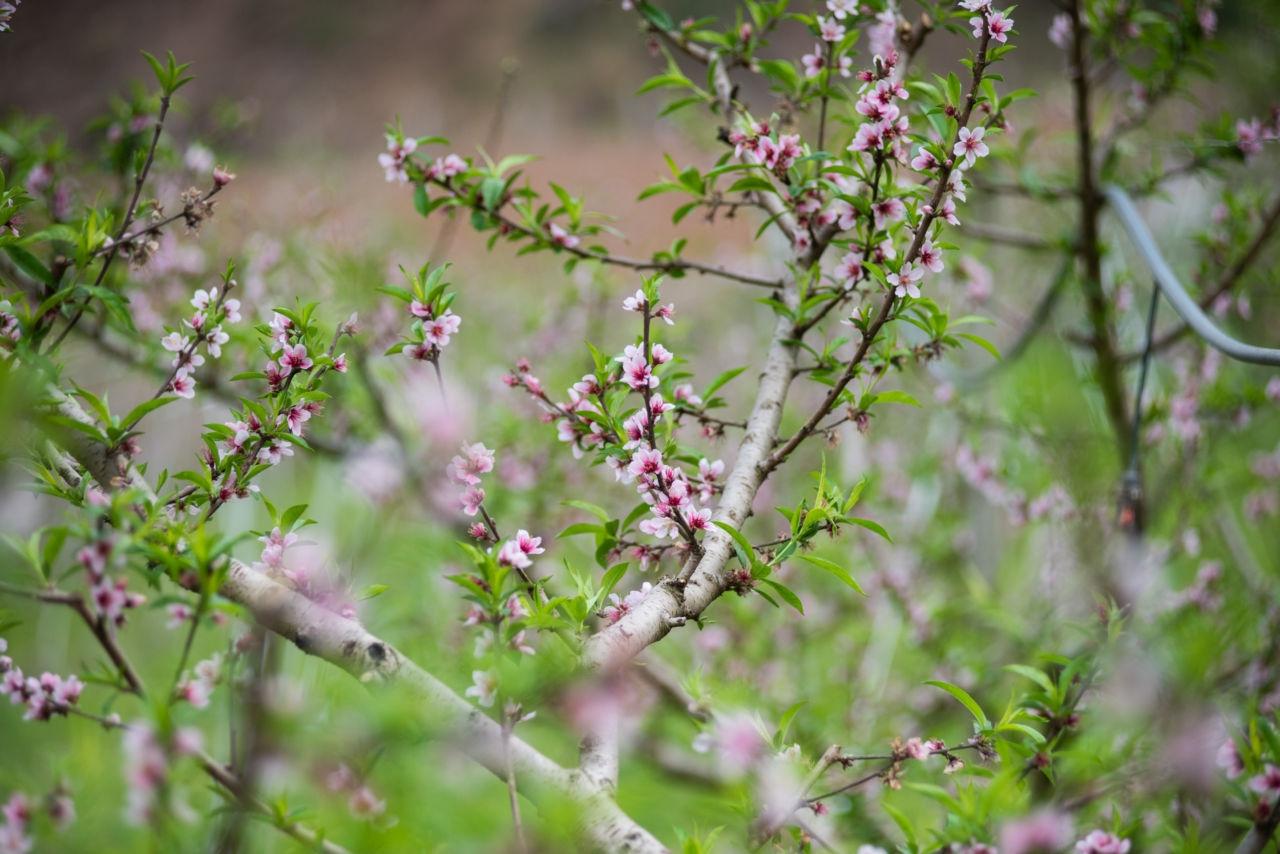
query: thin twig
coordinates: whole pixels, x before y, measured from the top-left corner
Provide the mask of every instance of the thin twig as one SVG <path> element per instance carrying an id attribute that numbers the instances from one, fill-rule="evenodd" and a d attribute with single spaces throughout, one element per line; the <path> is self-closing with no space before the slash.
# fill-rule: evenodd
<path id="1" fill-rule="evenodd" d="M 136 174 L 132 196 L 128 205 L 113 243 L 103 261 L 93 286 L 96 288 L 101 286 L 110 267 L 119 253 L 122 241 L 132 223 L 143 187 L 153 162 L 170 104 L 170 97 L 166 95 L 161 97 L 160 107 L 151 141 L 145 161 Z M 46 352 L 54 351 L 78 323 L 92 301 L 92 297 L 88 297 L 81 303 L 67 325 L 54 340 Z"/>

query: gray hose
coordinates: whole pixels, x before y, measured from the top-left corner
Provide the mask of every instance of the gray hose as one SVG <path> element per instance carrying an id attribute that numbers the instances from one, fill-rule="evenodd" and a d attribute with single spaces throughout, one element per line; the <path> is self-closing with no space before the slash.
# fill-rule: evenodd
<path id="1" fill-rule="evenodd" d="M 1157 286 L 1190 328 L 1212 346 L 1233 359 L 1261 365 L 1280 366 L 1280 349 L 1268 348 L 1243 343 L 1223 332 L 1201 309 L 1197 303 L 1187 292 L 1165 260 L 1148 229 L 1127 193 L 1117 185 L 1106 185 L 1103 190 L 1110 204 L 1152 273 Z"/>

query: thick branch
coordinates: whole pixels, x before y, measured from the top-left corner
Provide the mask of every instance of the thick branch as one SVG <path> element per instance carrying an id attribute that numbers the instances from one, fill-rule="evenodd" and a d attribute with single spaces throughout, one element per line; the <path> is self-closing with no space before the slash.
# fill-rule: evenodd
<path id="1" fill-rule="evenodd" d="M 451 740 L 500 779 L 506 779 L 508 758 L 504 753 L 504 735 L 500 726 L 391 646 L 356 622 L 347 620 L 241 563 L 235 561 L 218 593 L 246 608 L 261 625 L 293 642 L 299 649 L 339 667 L 363 683 L 386 682 L 408 691 L 418 702 L 431 723 L 450 733 Z M 581 772 L 566 770 L 519 738 L 509 737 L 506 748 L 522 793 L 536 801 L 546 796 L 566 798 L 576 802 L 583 810 L 582 830 L 594 844 L 608 851 L 659 852 L 666 849 L 622 811 L 604 788 Z"/>
<path id="2" fill-rule="evenodd" d="M 583 661 L 590 669 L 603 670 L 622 665 L 687 619 L 694 618 L 727 589 L 727 578 L 723 571 L 732 552 L 732 539 L 719 528 L 712 528 L 703 541 L 703 554 L 685 582 L 671 578 L 658 585 L 640 604 L 616 622 L 589 638 L 583 649 Z M 738 453 L 715 518 L 736 528 L 741 526 L 750 513 L 752 502 L 764 478 L 766 461 L 778 434 L 783 408 L 798 356 L 792 338 L 792 322 L 786 317 L 778 317 L 759 381 L 759 389 Z"/>
<path id="3" fill-rule="evenodd" d="M 574 801 L 582 811 L 582 831 L 592 844 L 606 851 L 635 852 L 665 852 L 664 846 L 618 807 L 607 790 L 581 772 L 567 770 L 518 738 L 505 739 L 501 726 L 359 623 L 343 618 L 238 561 L 233 561 L 218 594 L 244 607 L 259 624 L 294 643 L 301 651 L 328 661 L 364 683 L 386 682 L 410 693 L 433 724 L 450 733 L 454 742 L 500 779 L 508 779 L 508 761 L 518 778 L 522 793 L 534 800 L 557 797 Z M 106 490 L 127 483 L 150 491 L 150 487 L 127 464 L 102 452 L 100 447 L 87 440 L 68 444 L 68 450 Z M 58 409 L 61 414 L 80 420 L 89 418 L 76 401 L 62 394 Z"/>
<path id="4" fill-rule="evenodd" d="M 1078 161 L 1077 192 L 1080 211 L 1080 252 L 1085 274 L 1081 278 L 1092 336 L 1097 378 L 1120 453 L 1124 454 L 1124 438 L 1127 433 L 1129 421 L 1110 321 L 1109 307 L 1102 283 L 1102 249 L 1099 234 L 1099 220 L 1102 206 L 1095 180 L 1094 140 L 1090 102 L 1091 95 L 1085 56 L 1085 25 L 1080 0 L 1072 0 L 1071 77 L 1074 96 L 1074 115 Z"/>

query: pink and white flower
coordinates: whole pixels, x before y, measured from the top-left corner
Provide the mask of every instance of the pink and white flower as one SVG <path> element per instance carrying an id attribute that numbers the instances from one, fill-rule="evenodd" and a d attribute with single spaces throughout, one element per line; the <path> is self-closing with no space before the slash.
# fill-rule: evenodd
<path id="1" fill-rule="evenodd" d="M 1082 839 L 1076 842 L 1074 849 L 1079 854 L 1127 854 L 1131 846 L 1130 841 L 1100 829 L 1095 829 Z"/>
<path id="2" fill-rule="evenodd" d="M 972 129 L 966 127 L 959 130 L 957 141 L 953 148 L 953 154 L 958 157 L 963 157 L 964 168 L 971 168 L 978 158 L 987 156 L 989 149 L 983 140 L 985 133 L 985 128 L 980 126 Z"/>
<path id="3" fill-rule="evenodd" d="M 491 707 L 495 701 L 498 684 L 495 676 L 489 672 L 476 670 L 472 672 L 473 685 L 464 692 L 465 696 L 472 697 L 483 707 Z"/>
<path id="4" fill-rule="evenodd" d="M 285 345 L 277 361 L 287 376 L 297 371 L 304 371 L 309 369 L 314 365 L 313 361 L 309 356 L 305 345 L 300 343 L 293 345 Z"/>
<path id="5" fill-rule="evenodd" d="M 912 262 L 908 262 L 900 268 L 898 273 L 889 274 L 886 278 L 888 283 L 894 290 L 895 297 L 902 298 L 908 296 L 919 299 L 921 293 L 918 285 L 923 277 L 923 270 L 917 267 Z"/>

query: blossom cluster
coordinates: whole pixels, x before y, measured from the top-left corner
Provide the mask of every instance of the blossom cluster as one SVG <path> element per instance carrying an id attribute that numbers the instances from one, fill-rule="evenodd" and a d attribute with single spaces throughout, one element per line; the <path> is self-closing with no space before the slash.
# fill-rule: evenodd
<path id="1" fill-rule="evenodd" d="M 194 756 L 202 750 L 203 740 L 200 731 L 193 728 L 181 727 L 175 729 L 168 740 L 164 740 L 148 722 L 136 722 L 123 728 L 123 769 L 127 793 L 126 820 L 133 825 L 147 825 L 157 817 L 162 798 L 170 791 L 171 758 L 175 756 Z"/>
<path id="2" fill-rule="evenodd" d="M 324 775 L 324 783 L 327 790 L 332 793 L 346 796 L 349 810 L 354 816 L 364 819 L 373 819 L 383 814 L 386 809 L 386 801 L 378 797 L 371 787 L 363 780 L 345 763 L 339 763 Z"/>
<path id="3" fill-rule="evenodd" d="M 174 354 L 172 363 L 173 371 L 167 390 L 181 397 L 189 399 L 194 398 L 196 382 L 192 372 L 206 361 L 199 349 L 202 345 L 210 358 L 216 359 L 221 356 L 221 347 L 231 339 L 222 327 L 223 323 L 237 323 L 241 318 L 239 300 L 228 296 L 237 283 L 229 278 L 222 288 L 198 289 L 190 301 L 195 311 L 183 321 L 184 330 L 170 330 L 161 340 L 162 348 Z"/>
<path id="4" fill-rule="evenodd" d="M 77 553 L 77 560 L 85 572 L 90 591 L 90 599 L 93 609 L 106 621 L 118 627 L 123 626 L 126 619 L 126 612 L 144 605 L 147 598 L 141 594 L 128 591 L 126 579 L 122 576 L 112 576 L 107 571 L 112 563 L 118 562 L 118 556 L 114 540 L 108 537 L 100 537 L 81 548 Z"/>
<path id="5" fill-rule="evenodd" d="M 300 542 L 299 536 L 291 531 L 285 532 L 278 525 L 258 538 L 263 547 L 255 568 L 272 577 L 285 580 L 295 590 L 322 607 L 346 619 L 357 620 L 358 614 L 351 593 L 343 583 L 334 581 L 318 562 L 313 560 L 302 560 L 286 561 L 286 550 Z"/>
<path id="6" fill-rule="evenodd" d="M 221 653 L 216 653 L 209 658 L 198 662 L 192 669 L 192 673 L 184 675 L 176 689 L 176 698 L 190 704 L 195 708 L 202 709 L 208 706 L 213 691 L 222 677 L 223 658 Z"/>
<path id="7" fill-rule="evenodd" d="M 463 491 L 459 499 L 463 512 L 468 516 L 474 516 L 481 511 L 486 495 L 481 485 L 481 476 L 493 471 L 495 456 L 494 451 L 477 442 L 462 445 L 460 454 L 454 456 L 446 468 L 446 475 L 451 482 L 462 487 Z M 476 523 L 471 532 L 478 539 L 487 539 L 490 535 L 482 523 Z"/>
<path id="8" fill-rule="evenodd" d="M 1246 159 L 1250 159 L 1262 152 L 1264 143 L 1272 143 L 1280 141 L 1280 105 L 1273 109 L 1267 123 L 1256 117 L 1248 119 L 1239 119 L 1235 126 L 1237 148 Z"/>
<path id="9" fill-rule="evenodd" d="M 31 824 L 36 816 L 37 806 L 24 792 L 14 791 L 0 809 L 4 821 L 0 825 L 0 854 L 26 854 L 34 848 Z M 65 831 L 75 819 L 75 809 L 74 802 L 63 785 L 59 785 L 43 799 L 43 810 L 58 831 Z"/>
<path id="10" fill-rule="evenodd" d="M 0 696 L 7 696 L 13 705 L 26 705 L 25 720 L 47 721 L 58 715 L 65 716 L 78 702 L 84 687 L 83 683 L 75 674 L 65 677 L 45 671 L 38 677 L 26 676 L 7 654 L 7 641 L 0 637 Z"/>
<path id="11" fill-rule="evenodd" d="M 403 352 L 410 358 L 419 361 L 434 361 L 449 344 L 452 336 L 458 332 L 463 319 L 447 308 L 438 312 L 435 306 L 424 304 L 415 298 L 408 309 L 417 320 L 414 324 L 415 331 L 421 338 L 406 346 Z"/>

